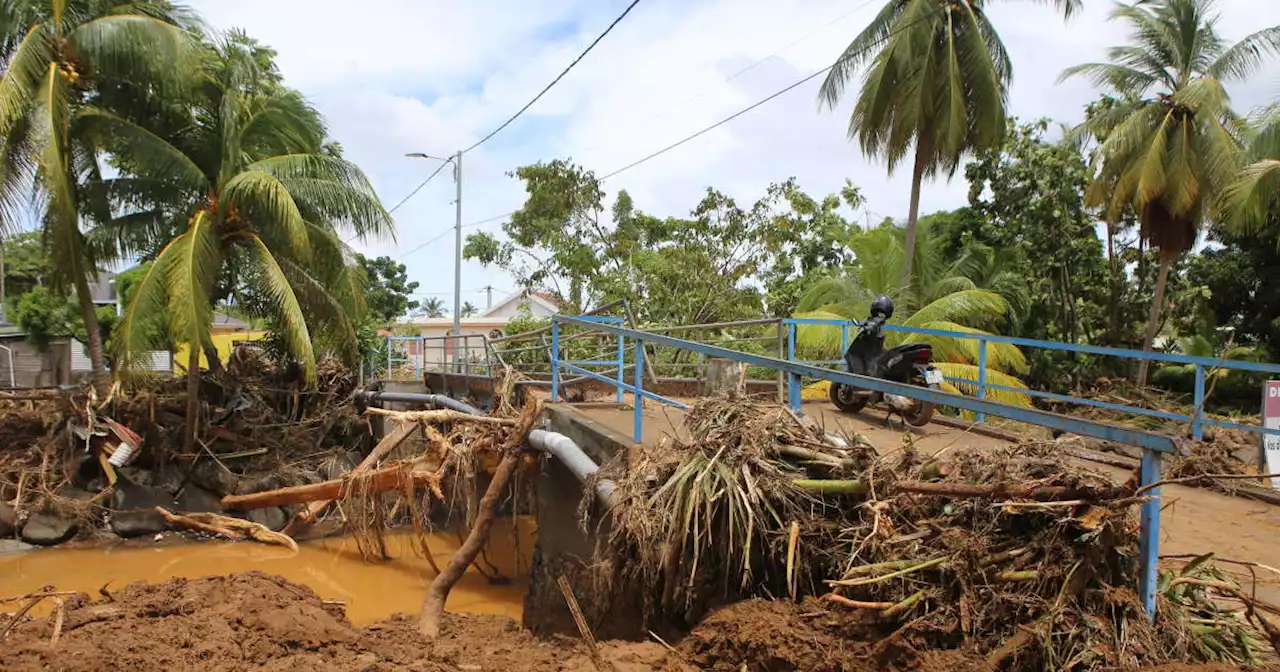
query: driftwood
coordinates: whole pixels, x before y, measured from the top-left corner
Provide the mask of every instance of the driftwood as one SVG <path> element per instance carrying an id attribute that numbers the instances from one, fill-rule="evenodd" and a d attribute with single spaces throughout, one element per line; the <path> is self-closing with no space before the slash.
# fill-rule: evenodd
<path id="1" fill-rule="evenodd" d="M 504 426 L 515 426 L 519 420 L 512 418 L 476 415 L 448 409 L 417 411 L 396 411 L 371 407 L 366 411 L 371 414 L 389 417 L 405 422 L 466 422 Z"/>
<path id="2" fill-rule="evenodd" d="M 439 636 L 441 620 L 448 595 L 452 588 L 462 577 L 467 568 L 473 564 L 488 540 L 498 505 L 506 493 L 509 482 L 522 460 L 519 449 L 539 415 L 540 407 L 536 401 L 527 405 L 518 419 L 509 421 L 515 426 L 497 451 L 502 457 L 479 504 L 476 518 L 469 535 L 452 557 L 449 563 L 431 584 L 424 599 L 419 625 L 420 633 L 429 640 L 434 640 Z M 423 413 L 438 413 L 438 411 L 429 411 Z"/>
<path id="3" fill-rule="evenodd" d="M 214 534 L 234 540 L 248 538 L 264 543 L 284 546 L 296 552 L 299 547 L 291 537 L 271 530 L 261 524 L 211 513 L 193 513 L 182 515 L 172 513 L 162 507 L 156 507 L 156 511 L 173 526 Z"/>
<path id="4" fill-rule="evenodd" d="M 325 481 L 321 483 L 293 486 L 244 495 L 229 495 L 222 499 L 223 506 L 229 509 L 246 510 L 311 502 L 328 502 L 344 498 L 354 490 L 371 493 L 425 486 L 430 487 L 439 499 L 444 499 L 439 487 L 441 477 L 436 471 L 410 470 L 406 462 L 358 475 L 351 471 L 346 478 Z"/>
<path id="5" fill-rule="evenodd" d="M 373 468 L 393 450 L 410 437 L 418 427 L 416 423 L 404 422 L 393 432 L 383 437 L 371 452 L 353 469 L 347 475 L 353 475 Z M 315 522 L 316 518 L 335 498 L 314 500 L 295 515 L 282 531 L 284 535 L 295 536 Z"/>

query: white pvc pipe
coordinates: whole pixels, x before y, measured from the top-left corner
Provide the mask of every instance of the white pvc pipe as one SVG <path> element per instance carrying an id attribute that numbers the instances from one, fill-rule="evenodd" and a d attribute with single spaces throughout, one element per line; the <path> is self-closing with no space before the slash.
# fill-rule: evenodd
<path id="1" fill-rule="evenodd" d="M 547 452 L 558 459 L 581 481 L 585 484 L 589 478 L 599 470 L 598 465 L 570 438 L 562 434 L 539 429 L 530 430 L 527 441 L 531 447 Z M 600 479 L 596 484 L 596 495 L 601 504 L 608 508 L 613 506 L 615 499 L 616 484 L 610 479 Z"/>

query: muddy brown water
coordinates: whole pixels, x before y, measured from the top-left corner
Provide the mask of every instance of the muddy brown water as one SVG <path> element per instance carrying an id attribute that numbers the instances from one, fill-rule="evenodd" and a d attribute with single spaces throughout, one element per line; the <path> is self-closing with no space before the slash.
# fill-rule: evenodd
<path id="1" fill-rule="evenodd" d="M 135 542 L 31 550 L 0 556 L 0 595 L 19 595 L 51 585 L 60 590 L 82 591 L 96 597 L 104 584 L 118 588 L 135 581 L 158 582 L 174 578 L 192 578 L 256 570 L 276 574 L 311 588 L 323 599 L 345 602 L 347 617 L 358 626 L 378 622 L 398 612 L 415 615 L 435 573 L 428 561 L 414 553 L 411 533 L 399 532 L 387 536 L 391 560 L 364 562 L 353 537 L 339 536 L 302 542 L 296 554 L 289 549 L 250 542 L 200 542 L 142 545 Z M 450 593 L 446 607 L 449 611 L 501 615 L 520 621 L 535 528 L 532 518 L 521 517 L 514 524 L 511 519 L 498 519 L 481 563 L 487 575 L 495 576 L 494 568 L 507 580 L 493 583 L 472 567 Z M 437 564 L 443 568 L 460 543 L 455 534 L 430 534 L 428 544 Z"/>

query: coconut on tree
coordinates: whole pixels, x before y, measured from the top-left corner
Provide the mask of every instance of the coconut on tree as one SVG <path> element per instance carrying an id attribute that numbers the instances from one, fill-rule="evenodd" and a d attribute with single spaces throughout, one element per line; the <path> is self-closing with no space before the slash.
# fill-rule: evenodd
<path id="1" fill-rule="evenodd" d="M 868 64 L 848 126 L 849 138 L 857 140 L 865 154 L 885 157 L 890 173 L 905 161 L 911 162 L 912 184 L 905 242 L 905 262 L 899 286 L 906 286 L 912 273 L 922 179 L 939 175 L 953 176 L 966 152 L 999 147 L 1005 136 L 1007 92 L 1013 73 L 1012 63 L 986 12 L 987 0 L 890 0 L 845 50 L 824 80 L 819 99 L 829 108 L 837 107 L 859 68 Z M 1068 18 L 1081 7 L 1081 0 L 1041 0 L 1058 8 Z"/>
<path id="2" fill-rule="evenodd" d="M 1086 204 L 1103 209 L 1104 217 L 1117 221 L 1127 211 L 1137 216 L 1142 238 L 1159 251 L 1159 269 L 1142 348 L 1149 351 L 1158 332 L 1169 270 L 1174 262 L 1193 247 L 1203 226 L 1241 167 L 1244 121 L 1232 111 L 1224 83 L 1244 79 L 1262 66 L 1266 56 L 1280 49 L 1280 27 L 1269 27 L 1230 45 L 1217 32 L 1213 0 L 1153 0 L 1116 6 L 1111 18 L 1131 24 L 1131 43 L 1110 48 L 1108 62 L 1082 64 L 1064 71 L 1062 78 L 1082 76 L 1118 96 L 1111 108 L 1091 116 L 1080 129 L 1102 140 L 1095 154 L 1096 174 L 1086 192 Z M 1140 363 L 1137 383 L 1146 384 L 1148 361 Z"/>

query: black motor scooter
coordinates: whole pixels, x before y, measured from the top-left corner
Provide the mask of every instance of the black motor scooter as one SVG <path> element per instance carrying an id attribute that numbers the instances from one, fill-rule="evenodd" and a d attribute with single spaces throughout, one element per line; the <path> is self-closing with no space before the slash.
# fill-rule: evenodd
<path id="1" fill-rule="evenodd" d="M 851 373 L 935 389 L 939 388 L 943 380 L 942 372 L 932 363 L 932 348 L 929 344 L 915 343 L 899 345 L 886 351 L 881 327 L 894 311 L 892 301 L 882 296 L 873 301 L 870 319 L 863 322 L 844 355 L 847 370 Z M 929 423 L 935 410 L 934 404 L 899 395 L 861 389 L 832 382 L 829 394 L 830 400 L 842 412 L 857 413 L 869 403 L 885 402 L 911 426 L 920 427 Z"/>

